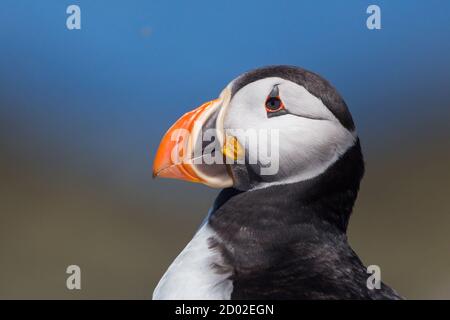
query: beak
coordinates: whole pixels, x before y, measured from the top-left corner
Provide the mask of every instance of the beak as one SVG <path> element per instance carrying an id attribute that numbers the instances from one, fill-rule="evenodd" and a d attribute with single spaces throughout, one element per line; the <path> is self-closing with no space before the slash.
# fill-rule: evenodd
<path id="1" fill-rule="evenodd" d="M 225 188 L 233 185 L 233 181 L 228 166 L 225 162 L 210 164 L 206 164 L 202 161 L 203 155 L 203 132 L 208 129 L 216 130 L 216 136 L 219 143 L 223 146 L 223 118 L 224 110 L 228 104 L 229 100 L 229 90 L 227 87 L 218 99 L 207 102 L 192 111 L 185 114 L 174 123 L 165 134 L 161 141 L 154 160 L 153 169 L 153 177 L 159 177 L 170 178 L 205 184 L 211 187 L 220 188 Z M 198 156 L 198 145 L 202 152 Z"/>

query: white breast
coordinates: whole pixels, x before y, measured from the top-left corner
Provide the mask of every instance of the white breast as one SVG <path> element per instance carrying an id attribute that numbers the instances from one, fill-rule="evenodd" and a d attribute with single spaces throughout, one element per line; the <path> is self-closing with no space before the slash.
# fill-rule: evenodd
<path id="1" fill-rule="evenodd" d="M 223 259 L 221 255 L 217 250 L 209 248 L 209 240 L 212 236 L 217 239 L 217 235 L 206 222 L 199 230 L 185 248 L 173 262 L 159 282 L 153 294 L 153 299 L 160 300 L 202 300 L 215 299 L 222 300 L 230 298 L 233 287 L 232 281 L 229 278 L 232 273 L 219 273 L 212 267 L 214 264 L 223 265 Z"/>

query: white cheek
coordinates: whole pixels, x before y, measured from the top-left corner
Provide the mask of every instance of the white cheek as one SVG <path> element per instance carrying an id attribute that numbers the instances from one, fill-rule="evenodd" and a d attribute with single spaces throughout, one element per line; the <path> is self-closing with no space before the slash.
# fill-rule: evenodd
<path id="1" fill-rule="evenodd" d="M 316 118 L 324 119 L 334 121 L 338 121 L 334 116 L 330 110 L 326 107 L 320 99 L 315 96 L 311 94 L 303 87 L 288 81 L 280 86 L 282 94 L 282 99 L 286 107 L 291 114 L 297 115 L 305 117 Z"/>
<path id="2" fill-rule="evenodd" d="M 288 112 L 294 115 L 306 117 L 324 119 L 339 122 L 332 113 L 322 102 L 322 101 L 307 91 L 304 87 L 290 81 L 276 77 L 272 77 L 256 81 L 246 86 L 237 92 L 227 107 L 224 123 L 225 128 L 247 129 L 252 128 L 276 128 L 281 124 L 273 117 L 268 119 L 265 104 L 267 97 L 274 85 L 278 85 L 281 98 Z M 295 123 L 288 123 L 288 125 L 295 125 Z"/>
<path id="3" fill-rule="evenodd" d="M 224 126 L 227 129 L 241 129 L 258 128 L 262 125 L 267 125 L 271 124 L 267 120 L 267 114 L 264 106 L 265 102 L 265 96 L 261 93 L 256 94 L 252 91 L 247 94 L 241 95 L 232 101 L 227 111 L 227 116 L 225 117 Z M 263 91 L 267 93 L 267 90 Z"/>
<path id="4" fill-rule="evenodd" d="M 300 181 L 312 178 L 322 173 L 355 143 L 355 135 L 344 128 L 338 122 L 319 120 L 315 120 L 300 118 L 297 126 L 280 131 L 279 157 L 280 171 L 279 176 L 284 177 L 280 180 L 285 183 L 290 182 Z"/>
<path id="5" fill-rule="evenodd" d="M 262 177 L 267 182 L 256 187 L 263 187 L 269 185 L 296 182 L 312 178 L 322 173 L 353 145 L 356 139 L 356 133 L 348 131 L 322 102 L 322 101 L 308 92 L 305 88 L 294 83 L 280 78 L 267 78 L 248 85 L 237 92 L 229 104 L 224 123 L 225 129 L 231 129 L 254 130 L 258 136 L 261 129 L 268 131 L 272 129 L 277 129 L 279 134 L 279 142 L 274 146 L 270 146 L 270 150 L 275 152 L 279 166 L 279 172 L 272 176 Z M 268 118 L 265 108 L 265 101 L 268 94 L 275 84 L 279 85 L 281 98 L 287 109 L 291 114 Z M 251 148 L 246 150 L 248 156 L 260 159 L 259 149 Z M 241 144 L 245 145 L 244 141 L 238 137 Z"/>

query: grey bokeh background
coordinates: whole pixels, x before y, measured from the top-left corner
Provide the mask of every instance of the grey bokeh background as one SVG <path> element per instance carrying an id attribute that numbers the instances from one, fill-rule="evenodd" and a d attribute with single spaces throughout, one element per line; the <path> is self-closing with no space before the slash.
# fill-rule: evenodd
<path id="1" fill-rule="evenodd" d="M 128 298 L 147 299 L 169 264 L 190 239 L 205 215 L 217 192 L 204 186 L 169 180 L 151 180 L 151 163 L 160 138 L 173 121 L 191 108 L 215 97 L 232 78 L 249 69 L 262 65 L 283 63 L 303 66 L 324 75 L 340 90 L 354 115 L 366 160 L 367 170 L 349 228 L 350 242 L 366 264 L 376 264 L 381 267 L 382 279 L 410 299 L 450 299 L 450 147 L 450 80 L 448 4 L 441 1 L 379 1 L 383 14 L 383 30 L 370 32 L 365 26 L 367 1 L 348 1 L 345 5 L 330 1 L 280 2 L 278 10 L 284 14 L 283 23 L 273 24 L 266 14 L 273 9 L 273 2 L 214 4 L 207 2 L 171 5 L 163 1 L 106 2 L 76 1 L 82 9 L 82 31 L 65 30 L 65 9 L 73 1 L 7 1 L 2 2 L 0 41 L 0 298 Z M 66 266 L 76 264 L 82 268 L 82 291 L 66 290 Z"/>

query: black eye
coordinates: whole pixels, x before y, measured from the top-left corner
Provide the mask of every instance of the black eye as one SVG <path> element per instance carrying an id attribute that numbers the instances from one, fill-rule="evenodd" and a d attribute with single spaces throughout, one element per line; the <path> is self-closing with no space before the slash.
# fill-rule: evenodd
<path id="1" fill-rule="evenodd" d="M 265 104 L 265 108 L 268 115 L 269 116 L 279 115 L 280 113 L 278 112 L 283 111 L 285 114 L 285 108 L 283 103 L 279 95 L 279 90 L 278 85 L 275 85 L 272 89 L 267 98 Z"/>
<path id="2" fill-rule="evenodd" d="M 275 112 L 281 110 L 283 106 L 283 104 L 280 98 L 278 97 L 268 97 L 268 98 L 265 105 L 267 113 L 268 112 Z"/>

